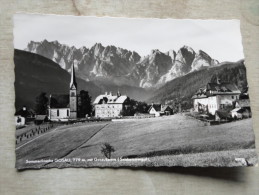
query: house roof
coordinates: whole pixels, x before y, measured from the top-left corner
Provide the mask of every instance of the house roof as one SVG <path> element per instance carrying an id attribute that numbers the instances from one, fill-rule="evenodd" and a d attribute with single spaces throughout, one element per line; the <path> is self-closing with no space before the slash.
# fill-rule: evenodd
<path id="1" fill-rule="evenodd" d="M 44 120 L 48 117 L 46 115 L 36 115 L 35 120 Z"/>
<path id="2" fill-rule="evenodd" d="M 172 110 L 172 108 L 170 106 L 166 105 L 162 105 L 161 108 L 162 113 L 163 112 L 167 110 Z"/>
<path id="3" fill-rule="evenodd" d="M 224 111 L 217 110 L 216 113 L 219 117 L 220 118 L 228 118 L 229 117 L 229 113 Z"/>
<path id="4" fill-rule="evenodd" d="M 151 107 L 149 108 L 149 112 L 153 107 L 157 112 L 160 111 L 161 111 L 161 104 L 155 104 L 151 105 Z"/>
<path id="5" fill-rule="evenodd" d="M 241 92 L 237 87 L 235 84 L 231 83 L 208 83 L 207 86 L 207 91 L 211 91 L 214 94 L 231 93 L 240 94 Z"/>
<path id="6" fill-rule="evenodd" d="M 243 108 L 244 107 L 250 107 L 250 100 L 248 99 L 239 99 L 241 100 L 237 100 L 237 105 L 238 103 L 239 107 Z"/>
<path id="7" fill-rule="evenodd" d="M 208 96 L 215 95 L 233 94 L 241 94 L 241 92 L 237 87 L 235 84 L 227 83 L 208 83 L 206 87 L 205 88 L 201 88 L 196 92 L 194 96 L 192 96 L 192 99 L 196 99 L 207 98 Z M 209 92 L 211 93 L 208 93 Z"/>
<path id="8" fill-rule="evenodd" d="M 203 94 L 194 94 L 196 95 L 192 96 L 192 99 L 198 99 L 203 98 L 207 98 L 207 95 Z"/>
<path id="9" fill-rule="evenodd" d="M 15 113 L 15 116 L 18 116 L 27 117 L 31 115 L 33 115 L 33 114 L 30 110 L 29 112 L 26 108 L 25 111 L 23 108 L 19 110 Z"/>
<path id="10" fill-rule="evenodd" d="M 166 105 L 156 104 L 152 104 L 154 105 L 151 105 L 148 111 L 148 112 L 153 108 L 158 112 L 164 112 L 168 109 L 172 110 L 170 106 Z"/>
<path id="11" fill-rule="evenodd" d="M 97 96 L 93 104 L 103 104 L 101 103 L 110 104 L 123 104 L 126 100 L 128 97 L 125 95 L 118 96 L 116 95 L 112 96 L 114 95 L 101 95 Z"/>
<path id="12" fill-rule="evenodd" d="M 230 111 L 233 112 L 237 112 L 243 109 L 241 108 L 236 108 Z"/>

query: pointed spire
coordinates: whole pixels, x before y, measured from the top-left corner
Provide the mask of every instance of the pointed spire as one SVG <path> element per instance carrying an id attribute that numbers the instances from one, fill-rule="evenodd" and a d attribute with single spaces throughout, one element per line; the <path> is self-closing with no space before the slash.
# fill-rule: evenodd
<path id="1" fill-rule="evenodd" d="M 75 74 L 74 66 L 74 62 L 72 63 L 71 72 L 71 76 L 70 87 L 71 89 L 74 85 L 76 89 L 77 87 L 77 86 Z"/>

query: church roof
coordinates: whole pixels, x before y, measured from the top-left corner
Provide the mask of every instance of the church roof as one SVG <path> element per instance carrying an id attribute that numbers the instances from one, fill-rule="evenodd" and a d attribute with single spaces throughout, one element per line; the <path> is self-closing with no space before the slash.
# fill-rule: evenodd
<path id="1" fill-rule="evenodd" d="M 73 63 L 71 67 L 71 77 L 70 86 L 70 90 L 74 85 L 76 89 L 77 88 L 76 77 L 75 76 L 74 63 Z"/>
<path id="2" fill-rule="evenodd" d="M 97 96 L 93 104 L 104 104 L 102 103 L 109 104 L 123 104 L 126 100 L 128 97 L 125 95 L 118 96 L 116 95 L 101 95 Z"/>

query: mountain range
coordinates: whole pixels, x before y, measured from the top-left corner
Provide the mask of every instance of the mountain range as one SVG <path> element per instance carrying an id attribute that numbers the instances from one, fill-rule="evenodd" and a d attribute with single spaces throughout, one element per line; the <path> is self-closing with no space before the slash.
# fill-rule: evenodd
<path id="1" fill-rule="evenodd" d="M 90 48 L 83 47 L 77 48 L 63 44 L 61 44 L 57 41 L 50 42 L 46 40 L 43 41 L 39 42 L 30 41 L 25 49 L 25 51 L 41 55 L 57 63 L 63 69 L 70 72 L 72 63 L 74 63 L 77 76 L 83 80 L 88 81 L 96 81 L 104 83 L 111 83 L 112 85 L 121 86 L 125 85 L 149 89 L 154 88 L 156 89 L 162 86 L 168 82 L 178 77 L 183 76 L 189 73 L 203 69 L 218 66 L 219 62 L 208 55 L 208 54 L 201 50 L 195 52 L 190 46 L 182 46 L 177 52 L 173 50 L 164 53 L 156 49 L 152 50 L 147 56 L 140 56 L 137 52 L 113 46 L 108 46 L 104 47 L 101 43 L 97 43 Z"/>
<path id="2" fill-rule="evenodd" d="M 15 49 L 14 52 L 15 74 L 15 91 L 16 97 L 15 106 L 17 111 L 24 105 L 30 108 L 34 108 L 35 104 L 35 98 L 42 92 L 46 92 L 47 96 L 51 94 L 68 94 L 69 90 L 70 77 L 70 73 L 63 69 L 56 63 L 51 60 L 44 57 L 40 55 L 20 50 Z M 107 82 L 95 81 L 86 81 L 82 79 L 77 77 L 78 88 L 78 92 L 82 90 L 88 91 L 93 100 L 97 96 L 106 92 L 111 92 L 115 93 L 119 89 L 122 94 L 130 95 L 130 97 L 139 100 L 144 100 L 151 96 L 152 90 L 146 91 L 148 90 L 138 87 L 124 85 L 118 86 L 112 83 Z"/>
<path id="3" fill-rule="evenodd" d="M 243 59 L 235 63 L 229 62 L 221 63 L 220 65 L 191 72 L 183 76 L 178 77 L 168 82 L 164 85 L 157 89 L 148 89 L 126 85 L 117 85 L 112 82 L 103 81 L 101 80 L 88 81 L 77 77 L 78 87 L 78 92 L 81 90 L 87 90 L 93 99 L 100 94 L 102 94 L 107 91 L 115 92 L 119 89 L 121 93 L 127 95 L 131 98 L 141 101 L 160 103 L 164 103 L 170 101 L 180 98 L 182 102 L 187 102 L 186 107 L 192 107 L 192 102 L 191 97 L 200 87 L 204 87 L 207 83 L 218 77 L 223 81 L 235 83 L 241 91 L 247 87 L 246 72 Z M 45 92 L 48 94 L 68 94 L 70 78 L 70 73 L 62 68 L 56 63 L 51 60 L 40 55 L 16 49 L 14 52 L 15 74 L 15 83 L 16 103 L 15 101 L 16 110 L 18 110 L 24 105 L 30 108 L 34 108 L 35 104 L 35 99 L 41 92 Z"/>

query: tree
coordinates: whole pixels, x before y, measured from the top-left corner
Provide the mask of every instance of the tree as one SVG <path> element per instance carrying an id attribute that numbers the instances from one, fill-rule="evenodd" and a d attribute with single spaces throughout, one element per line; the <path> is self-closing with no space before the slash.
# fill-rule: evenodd
<path id="1" fill-rule="evenodd" d="M 85 117 L 87 115 L 91 115 L 93 109 L 92 108 L 91 100 L 91 96 L 89 96 L 88 91 L 81 90 L 79 95 L 78 110 L 78 116 L 81 117 Z"/>
<path id="2" fill-rule="evenodd" d="M 47 114 L 48 98 L 47 99 L 46 94 L 47 93 L 43 92 L 39 94 L 36 98 L 35 110 L 36 114 Z"/>
<path id="3" fill-rule="evenodd" d="M 106 158 L 110 159 L 111 157 L 111 153 L 114 152 L 115 152 L 115 150 L 113 146 L 112 146 L 108 143 L 104 143 L 102 149 L 101 148 L 101 152 Z"/>

